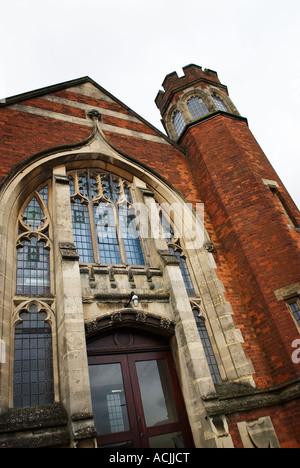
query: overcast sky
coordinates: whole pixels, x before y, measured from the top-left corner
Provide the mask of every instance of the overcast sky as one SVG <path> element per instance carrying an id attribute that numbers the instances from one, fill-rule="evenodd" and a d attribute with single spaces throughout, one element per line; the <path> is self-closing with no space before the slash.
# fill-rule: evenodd
<path id="1" fill-rule="evenodd" d="M 0 98 L 6 97 L 88 75 L 115 96 L 161 130 L 160 115 L 154 101 L 165 75 L 173 71 L 182 76 L 182 67 L 191 63 L 217 71 L 221 81 L 228 86 L 231 98 L 242 115 L 248 118 L 249 126 L 296 202 L 300 206 L 299 172 L 300 166 L 300 112 L 300 0 L 290 0 L 128 0 L 0 0 L 0 41 L 1 47 L 0 76 Z"/>

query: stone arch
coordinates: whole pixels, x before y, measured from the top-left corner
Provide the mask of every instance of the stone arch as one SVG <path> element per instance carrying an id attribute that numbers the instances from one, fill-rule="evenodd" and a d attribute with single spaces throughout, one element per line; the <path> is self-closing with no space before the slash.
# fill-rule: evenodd
<path id="1" fill-rule="evenodd" d="M 72 147 L 53 149 L 35 155 L 28 159 L 6 178 L 0 189 L 0 225 L 4 227 L 0 232 L 0 241 L 3 248 L 3 255 L 0 260 L 0 289 L 5 291 L 0 320 L 3 324 L 0 339 L 9 342 L 11 323 L 12 305 L 14 300 L 14 265 L 12 261 L 14 257 L 16 232 L 16 223 L 24 202 L 36 189 L 48 180 L 52 181 L 51 190 L 69 184 L 66 172 L 74 169 L 90 167 L 114 173 L 135 182 L 141 200 L 155 200 L 161 204 L 165 203 L 174 207 L 174 212 L 180 219 L 185 201 L 184 197 L 169 183 L 148 167 L 116 148 L 105 138 L 98 120 L 94 122 L 94 131 L 89 139 Z M 232 333 L 234 326 L 231 306 L 225 300 L 224 289 L 215 272 L 216 267 L 212 254 L 206 251 L 202 243 L 209 242 L 209 237 L 204 228 L 202 221 L 197 218 L 195 211 L 190 207 L 185 211 L 186 223 L 190 226 L 198 219 L 197 230 L 201 230 L 202 238 L 197 246 L 189 226 L 182 240 L 182 246 L 190 257 L 198 283 L 199 294 L 208 318 L 213 324 L 213 332 L 224 363 L 231 362 L 228 366 L 227 378 L 234 380 L 251 374 L 252 369 L 244 355 L 241 345 L 242 339 L 238 333 Z M 158 317 L 147 316 L 146 325 L 154 330 L 166 333 L 167 328 L 175 318 L 178 331 L 176 339 L 178 348 L 189 345 L 189 341 L 184 341 L 183 336 L 191 332 L 196 345 L 201 349 L 193 321 L 192 311 L 186 293 L 181 292 L 184 297 L 176 298 L 176 287 L 166 274 L 167 286 L 172 289 L 170 303 L 173 309 L 168 320 Z M 180 272 L 178 266 L 166 251 L 158 251 L 156 255 L 160 262 L 160 267 L 172 270 L 177 269 L 177 277 L 181 286 Z M 229 350 L 231 345 L 240 351 L 238 358 L 242 355 L 242 366 L 235 366 Z M 129 312 L 122 309 L 112 315 L 114 322 L 118 323 Z M 139 326 L 146 326 L 143 321 L 145 312 L 140 309 Z M 201 391 L 204 395 L 212 391 L 212 383 L 207 389 L 204 384 Z M 137 316 L 136 312 L 127 319 L 136 324 Z M 186 365 L 187 355 L 182 355 L 182 370 Z M 102 320 L 95 318 L 96 328 Z M 226 329 L 223 329 L 224 317 L 226 318 Z M 191 359 L 194 359 L 194 350 L 191 349 Z M 57 340 L 60 345 L 63 341 L 62 336 Z M 206 377 L 206 383 L 210 375 L 206 370 Z M 70 257 L 68 251 L 63 258 Z M 59 303 L 58 298 L 55 302 L 57 308 Z M 1 395 L 5 401 L 5 391 Z M 161 320 L 165 320 L 163 327 Z"/>
<path id="2" fill-rule="evenodd" d="M 141 309 L 122 309 L 110 314 L 98 317 L 98 318 L 92 321 L 87 321 L 85 324 L 87 339 L 91 339 L 93 336 L 116 329 L 123 328 L 132 328 L 145 331 L 150 333 L 169 338 L 173 336 L 175 332 L 175 322 L 161 316 L 147 313 Z"/>

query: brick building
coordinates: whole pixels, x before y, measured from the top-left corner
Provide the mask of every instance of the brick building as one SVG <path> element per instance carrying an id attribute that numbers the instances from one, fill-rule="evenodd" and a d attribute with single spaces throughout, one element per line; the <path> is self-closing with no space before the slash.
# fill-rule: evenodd
<path id="1" fill-rule="evenodd" d="M 150 447 L 155 448 L 300 447 L 300 236 L 300 213 L 229 96 L 228 91 L 214 71 L 189 64 L 180 78 L 175 72 L 166 77 L 156 99 L 168 137 L 88 77 L 82 78 L 6 99 L 0 105 L 0 407 L 0 447 Z"/>

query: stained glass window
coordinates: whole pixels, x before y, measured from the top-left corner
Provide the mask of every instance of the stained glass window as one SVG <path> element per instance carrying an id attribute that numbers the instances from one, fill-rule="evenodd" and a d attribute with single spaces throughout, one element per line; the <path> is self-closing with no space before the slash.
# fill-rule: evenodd
<path id="1" fill-rule="evenodd" d="M 130 185 L 129 183 L 108 173 L 88 170 L 83 172 L 77 171 L 69 174 L 73 221 L 74 239 L 81 262 L 87 263 L 98 262 L 102 264 L 112 264 L 145 265 L 144 252 Z"/>
<path id="2" fill-rule="evenodd" d="M 219 369 L 213 349 L 211 342 L 204 319 L 199 316 L 199 311 L 196 307 L 193 311 L 197 326 L 199 334 L 203 347 L 211 374 L 214 383 L 222 383 L 222 380 Z"/>
<path id="3" fill-rule="evenodd" d="M 17 294 L 30 295 L 50 294 L 50 254 L 49 250 L 45 248 L 45 243 L 42 241 L 39 242 L 36 237 L 32 236 L 29 240 L 25 240 L 21 243 L 24 246 L 18 249 L 17 262 Z"/>
<path id="4" fill-rule="evenodd" d="M 44 186 L 39 192 L 35 192 L 35 194 L 25 208 L 19 219 L 19 233 L 17 245 L 17 280 L 16 293 L 22 295 L 50 295 L 50 242 L 48 236 L 48 230 L 49 218 L 47 210 L 48 200 L 48 186 Z"/>
<path id="5" fill-rule="evenodd" d="M 37 305 L 31 305 L 29 311 L 25 311 L 20 314 L 21 323 L 17 324 L 15 330 L 14 359 L 14 407 L 18 408 L 34 406 L 42 406 L 54 403 L 53 353 L 52 350 L 52 334 L 50 324 L 45 322 L 47 316 L 45 312 L 38 312 Z"/>
<path id="6" fill-rule="evenodd" d="M 193 118 L 194 119 L 196 119 L 208 114 L 209 112 L 205 104 L 200 98 L 196 97 L 192 97 L 188 102 L 188 107 Z"/>
<path id="7" fill-rule="evenodd" d="M 88 205 L 80 202 L 81 201 L 77 199 L 71 204 L 72 214 L 73 229 L 74 241 L 81 261 L 84 262 L 89 263 L 94 261 L 94 257 L 92 243 L 92 238 L 90 226 Z"/>

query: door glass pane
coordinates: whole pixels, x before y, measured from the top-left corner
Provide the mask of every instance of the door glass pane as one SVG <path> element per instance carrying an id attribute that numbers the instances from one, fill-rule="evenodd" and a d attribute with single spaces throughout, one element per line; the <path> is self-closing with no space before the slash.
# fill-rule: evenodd
<path id="1" fill-rule="evenodd" d="M 150 437 L 149 440 L 150 448 L 176 448 L 180 449 L 185 447 L 183 439 L 182 434 L 181 432 L 176 432 L 174 433 L 164 434 L 157 436 L 154 437 Z"/>
<path id="2" fill-rule="evenodd" d="M 125 442 L 121 442 L 113 444 L 105 445 L 97 447 L 100 449 L 106 448 L 113 449 L 118 448 L 122 449 L 135 448 L 132 441 L 123 441 Z"/>
<path id="3" fill-rule="evenodd" d="M 172 386 L 169 378 L 169 374 L 166 361 L 163 359 L 161 360 L 157 360 L 136 362 L 136 367 L 140 388 L 144 412 L 147 427 L 151 427 L 161 425 L 173 423 L 178 421 L 178 417 L 173 395 Z"/>
<path id="4" fill-rule="evenodd" d="M 121 432 L 130 430 L 129 424 L 127 406 L 120 363 L 111 364 L 95 365 L 89 366 L 90 381 L 95 424 L 98 434 L 101 435 Z"/>

